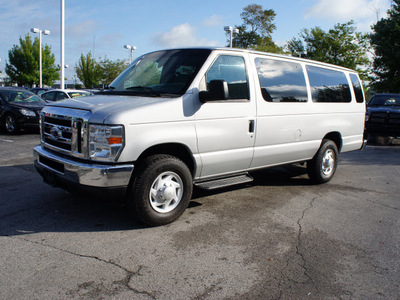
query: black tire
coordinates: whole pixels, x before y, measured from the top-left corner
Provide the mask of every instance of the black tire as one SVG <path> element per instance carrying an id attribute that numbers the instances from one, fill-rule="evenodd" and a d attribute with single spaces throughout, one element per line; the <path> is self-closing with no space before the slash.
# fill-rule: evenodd
<path id="1" fill-rule="evenodd" d="M 6 114 L 4 120 L 4 128 L 8 134 L 16 134 L 19 130 L 19 128 L 15 118 L 12 114 Z"/>
<path id="2" fill-rule="evenodd" d="M 331 140 L 323 139 L 321 146 L 316 154 L 313 159 L 307 162 L 307 172 L 310 179 L 315 183 L 319 184 L 329 182 L 333 177 L 336 171 L 338 162 L 338 150 L 336 144 Z"/>
<path id="3" fill-rule="evenodd" d="M 131 190 L 128 196 L 128 200 L 134 214 L 144 223 L 151 226 L 158 226 L 167 224 L 173 222 L 183 214 L 188 205 L 192 195 L 193 185 L 191 173 L 186 164 L 177 158 L 169 155 L 154 155 L 145 159 L 139 164 Z"/>

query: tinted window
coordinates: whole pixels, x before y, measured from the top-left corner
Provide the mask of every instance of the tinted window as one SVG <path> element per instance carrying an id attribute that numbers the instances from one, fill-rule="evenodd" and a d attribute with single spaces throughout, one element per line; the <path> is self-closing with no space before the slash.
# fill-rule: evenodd
<path id="1" fill-rule="evenodd" d="M 63 92 L 57 92 L 55 100 L 57 101 L 60 100 L 66 99 L 69 97 Z"/>
<path id="2" fill-rule="evenodd" d="M 269 102 L 307 102 L 307 89 L 303 70 L 300 64 L 291 62 L 261 58 L 257 58 L 255 60 L 262 93 L 264 99 Z"/>
<path id="3" fill-rule="evenodd" d="M 370 101 L 368 105 L 368 106 L 372 107 L 377 106 L 400 106 L 400 95 L 393 95 L 387 94 L 389 95 L 375 95 Z"/>
<path id="4" fill-rule="evenodd" d="M 207 87 L 211 80 L 224 80 L 227 82 L 229 91 L 229 99 L 249 99 L 248 83 L 244 58 L 239 56 L 220 55 L 208 71 L 206 75 Z"/>
<path id="5" fill-rule="evenodd" d="M 21 103 L 19 104 L 26 103 L 43 103 L 44 101 L 34 93 L 28 91 L 8 90 L 4 90 L 0 92 L 1 98 L 10 103 L 17 103 L 15 104 Z"/>
<path id="6" fill-rule="evenodd" d="M 319 67 L 311 66 L 307 66 L 307 70 L 310 82 L 312 94 L 312 98 L 314 102 L 351 102 L 351 95 L 348 82 L 346 77 L 344 73 L 340 71 L 332 70 Z"/>
<path id="7" fill-rule="evenodd" d="M 356 97 L 356 101 L 359 103 L 363 103 L 364 102 L 364 98 L 362 90 L 362 87 L 359 79 L 357 75 L 353 74 L 350 74 L 350 78 L 352 82 L 354 93 Z"/>
<path id="8" fill-rule="evenodd" d="M 53 101 L 54 101 L 55 92 L 47 92 L 49 93 L 45 93 L 41 95 L 42 98 L 46 100 Z"/>

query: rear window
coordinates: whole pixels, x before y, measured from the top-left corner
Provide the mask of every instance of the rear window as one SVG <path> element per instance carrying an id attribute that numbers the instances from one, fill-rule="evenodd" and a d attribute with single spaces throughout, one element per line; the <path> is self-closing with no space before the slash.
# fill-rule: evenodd
<path id="1" fill-rule="evenodd" d="M 262 58 L 256 58 L 255 61 L 259 80 L 263 97 L 267 102 L 307 102 L 308 97 L 306 83 L 302 66 L 298 63 Z"/>
<path id="2" fill-rule="evenodd" d="M 313 102 L 326 102 L 330 103 L 351 102 L 351 95 L 348 81 L 344 73 L 344 72 L 335 70 L 327 69 L 319 67 L 307 65 L 307 70 L 311 88 Z"/>
<path id="3" fill-rule="evenodd" d="M 364 98 L 361 84 L 359 79 L 357 75 L 353 74 L 350 74 L 350 78 L 353 86 L 353 90 L 356 98 L 356 100 L 358 103 L 362 103 L 364 102 Z"/>

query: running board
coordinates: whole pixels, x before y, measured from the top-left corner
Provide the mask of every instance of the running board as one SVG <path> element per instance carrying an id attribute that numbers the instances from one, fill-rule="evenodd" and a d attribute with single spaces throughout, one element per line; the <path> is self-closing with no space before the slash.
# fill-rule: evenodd
<path id="1" fill-rule="evenodd" d="M 209 180 L 205 181 L 197 182 L 193 183 L 198 187 L 207 190 L 212 190 L 214 189 L 226 187 L 234 185 L 241 184 L 253 181 L 253 179 L 250 175 L 246 173 L 247 174 L 241 174 L 229 177 L 222 178 Z"/>

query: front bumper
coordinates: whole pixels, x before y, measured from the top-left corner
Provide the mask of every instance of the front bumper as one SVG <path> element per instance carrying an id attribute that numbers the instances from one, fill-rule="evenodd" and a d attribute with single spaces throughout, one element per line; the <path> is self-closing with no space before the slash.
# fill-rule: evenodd
<path id="1" fill-rule="evenodd" d="M 126 188 L 129 184 L 134 167 L 133 164 L 114 165 L 89 163 L 82 162 L 59 156 L 45 149 L 39 145 L 33 148 L 34 163 L 37 170 L 41 174 L 45 181 L 53 185 L 63 187 L 63 183 L 70 183 L 88 187 L 103 188 Z"/>

